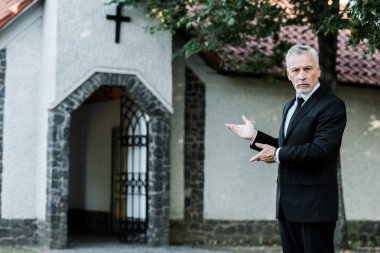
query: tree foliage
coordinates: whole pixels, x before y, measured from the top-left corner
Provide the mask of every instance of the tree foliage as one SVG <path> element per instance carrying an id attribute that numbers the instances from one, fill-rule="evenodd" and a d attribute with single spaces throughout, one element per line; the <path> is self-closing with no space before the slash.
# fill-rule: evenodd
<path id="1" fill-rule="evenodd" d="M 324 25 L 323 30 L 330 32 L 339 29 L 351 29 L 351 35 L 347 43 L 348 45 L 357 46 L 359 43 L 363 42 L 367 44 L 369 53 L 374 53 L 376 49 L 380 49 L 380 1 L 370 0 L 351 0 L 346 6 L 344 10 L 337 15 L 334 15 L 327 18 Z"/>
<path id="2" fill-rule="evenodd" d="M 149 32 L 153 33 L 165 28 L 174 32 L 181 30 L 191 35 L 188 41 L 179 53 L 187 57 L 201 51 L 213 51 L 221 49 L 227 45 L 243 47 L 248 36 L 258 39 L 272 36 L 276 50 L 273 54 L 272 60 L 267 64 L 276 64 L 280 62 L 279 57 L 288 46 L 286 41 L 281 41 L 278 35 L 281 27 L 289 25 L 308 25 L 316 34 L 320 33 L 327 34 L 336 33 L 337 29 L 346 28 L 352 31 L 348 44 L 355 45 L 364 40 L 368 43 L 369 52 L 373 52 L 380 47 L 380 1 L 368 0 L 351 0 L 344 9 L 339 10 L 339 0 L 313 0 L 305 1 L 287 0 L 176 0 L 115 0 L 111 2 L 143 7 L 148 16 L 158 20 L 158 25 L 152 26 L 146 28 Z M 253 50 L 250 61 L 264 59 L 259 50 Z"/>

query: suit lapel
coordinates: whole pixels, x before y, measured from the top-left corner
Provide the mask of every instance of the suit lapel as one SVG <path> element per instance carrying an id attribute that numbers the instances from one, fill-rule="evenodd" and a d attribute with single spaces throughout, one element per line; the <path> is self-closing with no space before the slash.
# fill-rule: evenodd
<path id="1" fill-rule="evenodd" d="M 282 120 L 279 132 L 279 146 L 282 146 L 284 139 L 284 127 L 287 115 L 289 110 L 294 103 L 295 102 L 295 98 L 294 98 L 286 104 L 283 111 Z"/>
<path id="2" fill-rule="evenodd" d="M 302 117 L 311 109 L 318 100 L 322 93 L 323 93 L 323 90 L 320 86 L 313 94 L 305 103 L 297 113 L 293 115 L 289 123 L 289 125 L 287 129 L 286 137 L 285 137 L 284 141 L 290 136 L 293 130 Z"/>

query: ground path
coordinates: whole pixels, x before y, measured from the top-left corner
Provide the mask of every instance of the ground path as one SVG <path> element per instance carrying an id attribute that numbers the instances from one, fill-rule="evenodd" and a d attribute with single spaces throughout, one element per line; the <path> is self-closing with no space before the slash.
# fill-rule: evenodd
<path id="1" fill-rule="evenodd" d="M 153 247 L 142 245 L 134 245 L 124 244 L 119 242 L 113 238 L 93 237 L 77 237 L 69 239 L 69 247 L 66 249 L 56 250 L 52 250 L 40 248 L 28 248 L 35 252 L 40 253 L 282 253 L 281 249 L 278 247 L 242 247 L 220 248 L 214 249 L 198 247 L 184 246 Z M 380 253 L 380 248 L 371 248 L 369 249 L 365 249 L 354 251 L 347 251 L 343 253 Z M 8 251 L 11 253 L 28 253 L 31 251 Z M 9 253 L 6 251 L 2 251 L 0 247 L 0 253 Z"/>

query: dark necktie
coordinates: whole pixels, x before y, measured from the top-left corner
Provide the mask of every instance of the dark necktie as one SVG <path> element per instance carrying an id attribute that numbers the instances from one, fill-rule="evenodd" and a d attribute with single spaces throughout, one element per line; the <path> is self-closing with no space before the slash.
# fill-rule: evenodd
<path id="1" fill-rule="evenodd" d="M 298 112 L 305 100 L 300 96 L 298 96 L 297 99 L 297 106 L 294 112 L 295 115 L 297 112 Z"/>
<path id="2" fill-rule="evenodd" d="M 293 120 L 293 119 L 297 113 L 298 113 L 301 108 L 302 104 L 304 103 L 304 99 L 300 96 L 297 96 L 297 104 L 296 108 L 293 113 L 290 117 L 291 117 L 289 122 L 288 125 L 285 125 L 285 131 L 286 129 L 285 136 L 286 136 L 290 125 Z"/>

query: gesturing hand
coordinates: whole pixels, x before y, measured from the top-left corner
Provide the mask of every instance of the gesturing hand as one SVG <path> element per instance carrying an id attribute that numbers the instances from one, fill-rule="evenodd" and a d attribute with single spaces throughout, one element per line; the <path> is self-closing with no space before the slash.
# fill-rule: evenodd
<path id="1" fill-rule="evenodd" d="M 241 125 L 227 123 L 227 124 L 224 125 L 239 137 L 248 140 L 252 140 L 256 137 L 257 131 L 254 126 L 254 122 L 253 122 L 249 120 L 243 115 L 242 118 L 245 124 Z"/>
<path id="2" fill-rule="evenodd" d="M 260 152 L 250 159 L 251 162 L 258 161 L 263 161 L 267 163 L 271 163 L 275 162 L 274 159 L 274 157 L 275 147 L 265 144 L 257 143 L 255 145 L 260 148 L 262 148 L 262 150 Z"/>

